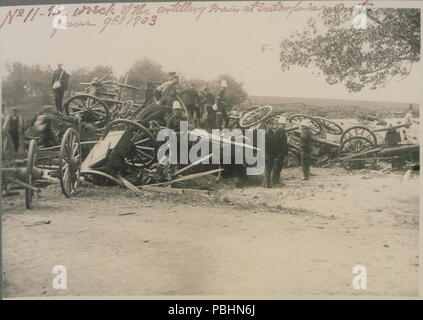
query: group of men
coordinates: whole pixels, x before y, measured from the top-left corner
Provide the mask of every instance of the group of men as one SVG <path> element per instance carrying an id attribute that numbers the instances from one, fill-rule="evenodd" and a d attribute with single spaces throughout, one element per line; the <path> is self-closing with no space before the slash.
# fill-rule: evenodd
<path id="1" fill-rule="evenodd" d="M 229 123 L 229 117 L 226 110 L 225 94 L 228 86 L 226 80 L 221 80 L 220 87 L 216 97 L 206 85 L 202 92 L 197 91 L 194 84 L 191 84 L 189 88 L 182 90 L 179 89 L 179 75 L 175 72 L 169 72 L 169 79 L 156 87 L 151 81 L 147 83 L 144 106 L 155 100 L 158 103 L 146 113 L 144 114 L 142 119 L 139 119 L 142 124 L 149 125 L 150 121 L 154 120 L 165 126 L 174 109 L 177 117 L 180 117 L 178 109 L 184 105 L 193 121 L 195 127 L 202 127 L 208 130 L 227 127 Z M 52 79 L 52 87 L 54 95 L 56 108 L 57 112 L 62 112 L 63 97 L 68 86 L 69 74 L 62 68 L 63 64 L 59 63 L 57 69 L 54 71 Z"/>
<path id="2" fill-rule="evenodd" d="M 179 76 L 174 72 L 169 72 L 169 80 L 156 87 L 150 82 L 147 83 L 144 106 L 155 104 L 150 109 L 140 120 L 140 122 L 147 125 L 150 121 L 154 120 L 162 125 L 166 125 L 168 119 L 172 118 L 174 120 L 182 117 L 181 109 L 185 108 L 193 122 L 194 127 L 202 127 L 209 131 L 217 128 L 221 129 L 228 126 L 229 122 L 229 117 L 226 111 L 225 95 L 227 87 L 227 82 L 223 79 L 220 84 L 220 88 L 216 96 L 211 91 L 207 84 L 201 92 L 197 91 L 195 85 L 191 84 L 188 89 L 179 90 Z"/>

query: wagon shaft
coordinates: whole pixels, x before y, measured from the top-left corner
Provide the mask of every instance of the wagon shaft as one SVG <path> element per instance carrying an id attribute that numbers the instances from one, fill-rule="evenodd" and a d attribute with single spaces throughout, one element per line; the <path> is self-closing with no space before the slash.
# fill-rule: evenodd
<path id="1" fill-rule="evenodd" d="M 4 179 L 16 179 L 25 180 L 27 175 L 27 168 L 2 168 L 2 174 Z M 43 170 L 38 168 L 33 168 L 32 170 L 32 174 L 35 180 L 36 179 L 41 179 L 43 175 Z"/>
<path id="2" fill-rule="evenodd" d="M 373 130 L 371 131 L 374 132 L 383 132 L 385 131 L 398 129 L 403 128 L 409 128 L 411 124 L 412 123 L 403 123 L 398 125 L 385 127 Z"/>
<path id="3" fill-rule="evenodd" d="M 402 146 L 391 148 L 387 148 L 383 150 L 380 152 L 380 156 L 384 157 L 403 156 L 407 155 L 411 153 L 415 153 L 419 154 L 419 149 L 420 149 L 419 145 L 404 145 L 406 146 Z"/>

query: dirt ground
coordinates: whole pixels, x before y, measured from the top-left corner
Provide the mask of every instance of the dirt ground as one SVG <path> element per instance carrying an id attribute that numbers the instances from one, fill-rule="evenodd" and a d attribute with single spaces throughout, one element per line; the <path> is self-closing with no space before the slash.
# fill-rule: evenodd
<path id="1" fill-rule="evenodd" d="M 35 207 L 31 210 L 24 209 L 24 195 L 5 197 L 2 203 L 3 253 L 3 293 L 5 298 L 36 296 L 65 296 L 238 295 L 260 296 L 305 295 L 357 295 L 418 296 L 419 248 L 419 177 L 412 177 L 405 183 L 401 183 L 403 174 L 366 171 L 350 173 L 341 168 L 323 169 L 312 168 L 311 181 L 302 181 L 299 169 L 284 169 L 283 176 L 285 185 L 271 189 L 263 189 L 258 184 L 236 189 L 227 183 L 224 188 L 209 196 L 179 195 L 166 195 L 148 192 L 138 195 L 119 187 L 99 187 L 88 184 L 81 186 L 79 194 L 69 199 L 64 198 L 57 184 L 43 188 L 41 198 L 35 200 Z M 352 285 L 354 265 L 363 264 L 367 270 L 367 290 L 355 290 Z M 67 290 L 52 289 L 54 265 L 64 265 L 67 271 Z"/>

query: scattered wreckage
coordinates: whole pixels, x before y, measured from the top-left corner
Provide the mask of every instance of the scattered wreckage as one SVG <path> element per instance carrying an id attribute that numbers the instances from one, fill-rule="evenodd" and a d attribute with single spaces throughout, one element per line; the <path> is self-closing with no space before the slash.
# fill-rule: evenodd
<path id="1" fill-rule="evenodd" d="M 62 141 L 58 145 L 39 147 L 37 137 L 26 136 L 29 146 L 27 156 L 23 159 L 3 148 L 3 162 L 7 166 L 2 168 L 3 180 L 3 189 L 8 188 L 8 183 L 15 183 L 25 188 L 26 206 L 31 209 L 33 195 L 41 190 L 34 185 L 36 180 L 47 176 L 59 179 L 62 192 L 67 198 L 76 194 L 82 176 L 89 182 L 100 185 L 116 184 L 138 192 L 143 189 L 164 192 L 171 191 L 164 186 L 180 187 L 184 182 L 203 177 L 211 177 L 215 180 L 219 179 L 225 166 L 220 164 L 209 164 L 208 160 L 213 157 L 213 153 L 205 155 L 193 162 L 182 165 L 165 164 L 157 159 L 158 148 L 165 142 L 157 141 L 157 132 L 165 127 L 154 121 L 149 121 L 149 127 L 143 126 L 141 119 L 157 102 L 154 96 L 149 102 L 140 104 L 124 98 L 124 90 L 139 90 L 135 87 L 104 78 L 92 80 L 84 91 L 69 98 L 64 105 L 64 114 L 53 113 L 54 133 Z M 419 144 L 399 144 L 400 139 L 396 130 L 409 126 L 409 123 L 372 130 L 364 126 L 353 126 L 345 130 L 335 121 L 305 114 L 293 114 L 288 117 L 286 131 L 289 150 L 285 166 L 298 166 L 300 157 L 300 123 L 307 123 L 312 135 L 312 151 L 311 158 L 315 165 L 324 167 L 339 162 L 348 170 L 373 166 L 379 161 L 390 161 L 393 167 L 402 167 L 407 162 L 419 162 Z M 240 117 L 233 116 L 242 132 L 247 129 L 256 128 L 266 120 L 278 115 L 271 106 L 260 106 L 248 110 Z M 226 143 L 233 148 L 239 145 L 257 152 L 260 148 L 244 136 L 241 144 L 232 135 L 230 139 L 203 130 L 195 129 L 188 132 L 194 134 L 212 144 L 218 144 L 221 150 Z M 378 144 L 375 132 L 386 132 L 387 144 Z M 189 115 L 182 99 L 178 98 L 189 120 Z M 327 136 L 339 137 L 338 142 L 330 141 Z M 190 141 L 190 148 L 194 145 Z"/>
<path id="2" fill-rule="evenodd" d="M 345 130 L 335 121 L 320 117 L 303 114 L 291 114 L 287 119 L 287 125 L 286 131 L 289 148 L 288 156 L 285 160 L 285 167 L 298 166 L 300 162 L 300 124 L 305 123 L 309 128 L 312 135 L 312 146 L 311 159 L 314 165 L 325 167 L 340 162 L 346 170 L 361 169 L 368 167 L 374 167 L 378 161 L 385 161 L 390 162 L 393 168 L 402 168 L 407 162 L 414 164 L 419 162 L 419 144 L 407 143 L 399 144 L 401 140 L 400 133 L 396 130 L 410 127 L 411 123 L 406 123 L 374 129 L 359 125 L 351 126 Z M 272 106 L 262 106 L 244 114 L 240 120 L 240 126 L 244 128 L 253 126 L 277 115 L 277 113 L 272 113 Z M 339 142 L 327 140 L 327 135 L 340 136 Z M 378 141 L 376 133 L 385 133 L 385 142 Z M 404 129 L 403 134 L 404 140 L 408 140 Z"/>

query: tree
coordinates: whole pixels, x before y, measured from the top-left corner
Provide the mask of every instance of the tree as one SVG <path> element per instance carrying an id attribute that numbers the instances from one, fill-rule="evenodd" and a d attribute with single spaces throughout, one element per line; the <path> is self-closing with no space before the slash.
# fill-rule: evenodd
<path id="1" fill-rule="evenodd" d="M 288 70 L 292 66 L 307 67 L 315 66 L 326 79 L 329 84 L 342 83 L 349 92 L 357 92 L 366 87 L 374 89 L 384 86 L 395 77 L 404 78 L 409 74 L 414 63 L 420 61 L 420 9 L 400 9 L 386 8 L 374 9 L 366 8 L 367 26 L 363 29 L 353 28 L 352 22 L 354 17 L 353 10 L 345 10 L 327 9 L 320 16 L 324 25 L 318 28 L 316 19 L 309 19 L 307 28 L 301 32 L 293 32 L 289 38 L 282 39 L 280 58 L 282 70 Z"/>
<path id="2" fill-rule="evenodd" d="M 6 104 L 13 105 L 19 104 L 24 102 L 28 99 L 31 99 L 41 103 L 49 103 L 51 100 L 51 80 L 52 70 L 50 66 L 45 67 L 43 68 L 38 65 L 34 66 L 29 66 L 16 62 L 14 63 L 6 63 L 5 67 L 7 76 L 3 78 L 2 84 L 3 98 Z"/>
<path id="3" fill-rule="evenodd" d="M 145 92 L 145 88 L 148 81 L 151 81 L 155 83 L 161 83 L 168 79 L 168 74 L 162 70 L 162 66 L 154 62 L 147 58 L 144 58 L 135 62 L 128 71 L 126 75 L 119 80 L 124 83 L 127 78 L 127 84 L 140 88 L 136 95 L 143 99 L 144 99 Z"/>
<path id="4" fill-rule="evenodd" d="M 226 81 L 228 86 L 226 90 L 224 99 L 228 107 L 231 108 L 232 106 L 239 105 L 247 99 L 248 95 L 243 87 L 243 83 L 239 82 L 231 76 L 227 74 L 223 74 L 209 84 L 211 91 L 217 93 L 219 90 L 222 79 Z"/>

